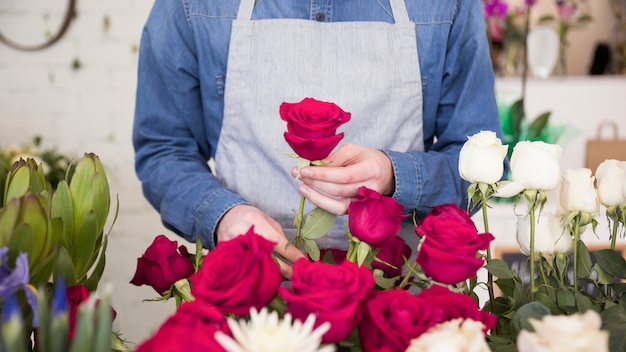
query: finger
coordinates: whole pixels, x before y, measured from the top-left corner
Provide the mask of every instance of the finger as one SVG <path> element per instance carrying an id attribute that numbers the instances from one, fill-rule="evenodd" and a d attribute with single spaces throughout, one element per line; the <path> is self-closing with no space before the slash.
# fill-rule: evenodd
<path id="1" fill-rule="evenodd" d="M 327 211 L 336 215 L 343 215 L 347 214 L 349 203 L 350 205 L 351 198 L 335 198 L 325 195 L 306 185 L 301 185 L 299 188 L 299 192 L 308 200 L 315 205 Z"/>
<path id="2" fill-rule="evenodd" d="M 281 274 L 284 278 L 289 279 L 293 276 L 293 271 L 292 266 L 285 262 L 280 258 L 276 256 L 274 256 L 275 260 L 279 267 Z"/>

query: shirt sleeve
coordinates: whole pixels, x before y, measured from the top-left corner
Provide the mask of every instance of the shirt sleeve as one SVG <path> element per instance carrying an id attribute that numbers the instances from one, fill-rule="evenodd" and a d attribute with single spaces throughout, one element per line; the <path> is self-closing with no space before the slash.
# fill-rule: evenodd
<path id="1" fill-rule="evenodd" d="M 425 152 L 413 151 L 407 152 L 385 151 L 391 160 L 396 182 L 394 198 L 408 209 L 415 210 L 419 220 L 429 213 L 432 207 L 440 204 L 455 203 L 464 209 L 467 205 L 467 190 L 469 183 L 461 179 L 458 169 L 459 152 L 468 137 L 483 130 L 495 131 L 501 139 L 501 129 L 494 91 L 494 77 L 484 25 L 481 2 L 458 0 L 457 11 L 449 31 L 442 72 L 440 76 L 441 84 L 435 99 L 434 108 L 424 112 L 424 125 L 434 126 L 434 136 L 424 134 Z M 418 42 L 421 35 L 418 29 Z"/>
<path id="2" fill-rule="evenodd" d="M 192 243 L 200 237 L 204 246 L 211 249 L 215 246 L 214 234 L 219 220 L 234 205 L 247 203 L 244 199 L 226 188 L 212 174 L 208 164 L 211 152 L 204 128 L 197 128 L 203 125 L 203 111 L 198 74 L 198 65 L 194 38 L 181 1 L 156 0 L 143 31 L 140 46 L 135 116 L 133 130 L 133 145 L 135 149 L 135 167 L 146 198 L 160 214 L 164 225 Z"/>

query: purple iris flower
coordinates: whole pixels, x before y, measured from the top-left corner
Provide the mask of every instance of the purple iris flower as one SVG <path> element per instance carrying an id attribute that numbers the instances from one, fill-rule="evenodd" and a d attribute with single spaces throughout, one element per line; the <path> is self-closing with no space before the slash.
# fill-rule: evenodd
<path id="1" fill-rule="evenodd" d="M 38 326 L 37 312 L 36 293 L 35 289 L 29 284 L 29 271 L 27 255 L 24 253 L 20 253 L 16 260 L 14 269 L 10 269 L 7 262 L 8 247 L 2 247 L 0 250 L 0 300 L 4 300 L 15 292 L 16 290 L 23 289 L 26 295 L 27 300 L 33 311 L 33 328 Z"/>
<path id="2" fill-rule="evenodd" d="M 485 18 L 493 18 L 498 17 L 505 20 L 507 14 L 508 4 L 500 0 L 491 0 L 486 3 L 484 8 L 485 12 Z"/>

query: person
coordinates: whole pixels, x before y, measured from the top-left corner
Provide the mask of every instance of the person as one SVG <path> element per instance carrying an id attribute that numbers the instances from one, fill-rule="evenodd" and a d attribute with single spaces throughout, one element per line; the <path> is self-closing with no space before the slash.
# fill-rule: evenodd
<path id="1" fill-rule="evenodd" d="M 345 227 L 347 207 L 359 186 L 366 186 L 395 199 L 420 220 L 436 205 L 453 202 L 464 207 L 467 185 L 458 175 L 458 154 L 467 137 L 482 130 L 501 131 L 494 94 L 494 80 L 480 0 L 355 0 L 329 1 L 259 0 L 156 0 L 143 30 L 140 47 L 133 141 L 136 153 L 136 170 L 146 198 L 158 211 L 165 226 L 193 243 L 199 237 L 207 249 L 250 229 L 276 243 L 275 252 L 286 260 L 280 267 L 286 277 L 290 275 L 289 263 L 305 256 L 289 242 L 295 232 L 293 220 L 301 195 L 306 196 L 307 211 L 316 205 L 340 216 L 329 234 L 317 242 L 321 248 L 347 248 Z M 351 120 L 340 128 L 346 136 L 322 166 L 304 167 L 297 178 L 296 161 L 284 154 L 291 152 L 282 135 L 287 127 L 278 114 L 281 102 L 297 102 L 307 97 L 334 103 L 351 113 Z M 400 234 L 415 249 L 417 239 L 410 216 Z"/>

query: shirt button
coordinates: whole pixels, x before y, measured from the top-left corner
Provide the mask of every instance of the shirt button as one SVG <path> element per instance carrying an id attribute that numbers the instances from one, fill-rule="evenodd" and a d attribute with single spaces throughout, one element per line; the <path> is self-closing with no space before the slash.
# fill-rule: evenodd
<path id="1" fill-rule="evenodd" d="M 325 17 L 324 13 L 320 13 L 322 12 L 316 14 L 315 19 L 320 22 L 323 22 L 325 18 Z"/>

